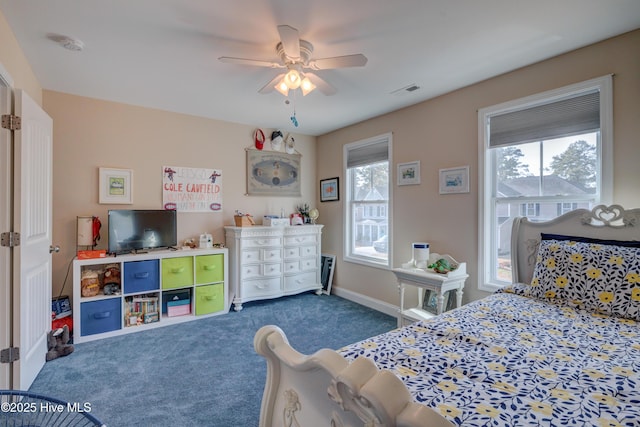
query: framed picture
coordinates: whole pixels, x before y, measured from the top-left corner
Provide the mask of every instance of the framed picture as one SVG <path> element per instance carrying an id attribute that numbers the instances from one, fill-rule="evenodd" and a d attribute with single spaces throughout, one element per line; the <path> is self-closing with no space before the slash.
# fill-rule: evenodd
<path id="1" fill-rule="evenodd" d="M 334 272 L 335 260 L 336 256 L 329 254 L 321 254 L 321 273 L 322 293 L 329 295 L 331 292 L 331 290 Z"/>
<path id="2" fill-rule="evenodd" d="M 463 166 L 465 167 L 460 167 L 444 169 L 439 169 L 439 193 L 442 194 L 465 193 L 469 193 L 469 166 Z"/>
<path id="3" fill-rule="evenodd" d="M 133 198 L 132 191 L 133 187 L 133 171 L 129 169 L 123 169 L 105 168 L 101 167 L 99 170 L 99 204 L 133 204 Z"/>
<path id="4" fill-rule="evenodd" d="M 434 291 L 429 290 L 425 290 L 423 298 L 422 306 L 423 310 L 425 310 L 434 314 L 438 314 L 437 311 L 437 301 L 438 293 Z M 456 307 L 456 301 L 455 290 L 451 290 L 444 293 L 443 312 L 451 310 Z"/>
<path id="5" fill-rule="evenodd" d="M 251 196 L 276 196 L 297 197 L 301 196 L 300 172 L 301 154 L 288 154 L 280 152 L 251 149 L 247 149 L 247 194 Z"/>
<path id="6" fill-rule="evenodd" d="M 415 162 L 401 163 L 397 164 L 397 185 L 411 185 L 420 184 L 420 161 L 413 161 Z"/>
<path id="7" fill-rule="evenodd" d="M 320 198 L 321 202 L 330 201 L 335 201 L 339 200 L 339 180 L 338 176 L 333 178 L 325 179 L 320 181 Z"/>

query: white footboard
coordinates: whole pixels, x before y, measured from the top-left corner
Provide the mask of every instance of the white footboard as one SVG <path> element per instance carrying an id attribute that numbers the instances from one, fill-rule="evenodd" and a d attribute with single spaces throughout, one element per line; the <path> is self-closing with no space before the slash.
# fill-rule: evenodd
<path id="1" fill-rule="evenodd" d="M 334 350 L 322 349 L 311 355 L 304 355 L 291 348 L 283 331 L 276 326 L 268 325 L 258 330 L 254 338 L 255 351 L 267 359 L 267 375 L 260 416 L 260 427 L 313 427 L 318 426 L 353 427 L 357 426 L 448 427 L 452 426 L 446 419 L 430 408 L 414 403 L 411 396 L 400 379 L 389 371 L 379 370 L 371 360 L 361 357 L 350 363 Z"/>

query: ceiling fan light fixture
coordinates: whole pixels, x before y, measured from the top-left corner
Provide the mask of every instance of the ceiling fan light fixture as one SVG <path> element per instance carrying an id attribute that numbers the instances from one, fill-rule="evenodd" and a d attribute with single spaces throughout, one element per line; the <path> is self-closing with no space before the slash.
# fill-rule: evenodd
<path id="1" fill-rule="evenodd" d="M 316 88 L 316 85 L 312 83 L 310 79 L 306 76 L 302 81 L 300 87 L 302 91 L 303 96 L 305 96 Z"/>
<path id="2" fill-rule="evenodd" d="M 300 87 L 301 81 L 300 74 L 297 70 L 293 69 L 292 69 L 285 75 L 284 80 L 286 84 L 289 89 L 296 89 Z"/>
<path id="3" fill-rule="evenodd" d="M 289 88 L 286 82 L 285 77 L 274 86 L 274 88 L 281 94 L 286 97 L 288 96 Z"/>

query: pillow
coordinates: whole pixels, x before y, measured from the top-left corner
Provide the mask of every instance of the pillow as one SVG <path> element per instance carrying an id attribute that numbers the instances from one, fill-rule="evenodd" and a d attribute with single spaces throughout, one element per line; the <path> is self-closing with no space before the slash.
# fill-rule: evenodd
<path id="1" fill-rule="evenodd" d="M 573 306 L 595 312 L 640 321 L 640 248 L 596 243 L 579 242 L 572 240 L 541 240 L 531 284 L 526 293 L 534 298 L 559 300 Z"/>
<path id="2" fill-rule="evenodd" d="M 631 240 L 631 241 L 610 240 L 585 237 L 571 236 L 555 234 L 541 233 L 541 240 L 573 241 L 577 242 L 592 243 L 630 247 L 640 247 L 640 241 Z"/>

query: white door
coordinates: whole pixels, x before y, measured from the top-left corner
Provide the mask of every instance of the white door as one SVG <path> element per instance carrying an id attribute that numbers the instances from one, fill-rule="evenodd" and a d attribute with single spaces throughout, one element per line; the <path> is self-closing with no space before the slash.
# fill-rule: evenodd
<path id="1" fill-rule="evenodd" d="M 11 133 L 8 129 L 0 128 L 0 232 L 11 231 L 11 208 L 12 168 Z M 0 245 L 0 349 L 8 349 L 11 345 L 11 258 L 11 248 Z M 11 84 L 7 75 L 0 65 L 0 115 L 6 115 L 11 113 Z M 10 389 L 10 373 L 11 365 L 7 363 L 0 363 L 0 389 Z"/>
<path id="2" fill-rule="evenodd" d="M 13 346 L 19 347 L 20 357 L 13 365 L 13 388 L 27 390 L 44 364 L 47 347 L 47 333 L 51 329 L 52 259 L 50 249 L 52 245 L 52 120 L 23 90 L 15 89 L 14 94 L 14 102 L 15 114 L 21 117 L 21 129 L 14 131 L 14 203 L 13 230 L 20 233 L 20 244 L 13 249 Z"/>

